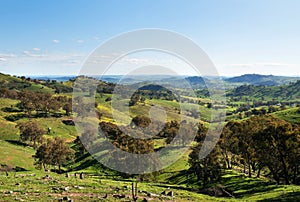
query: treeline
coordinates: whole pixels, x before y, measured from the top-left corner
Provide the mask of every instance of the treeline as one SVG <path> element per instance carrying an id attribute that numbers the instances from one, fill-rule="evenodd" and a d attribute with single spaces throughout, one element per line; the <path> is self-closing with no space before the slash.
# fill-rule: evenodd
<path id="1" fill-rule="evenodd" d="M 300 87 L 300 80 L 294 83 L 290 83 L 289 85 L 273 86 L 267 86 L 261 85 L 257 86 L 251 85 L 243 85 L 238 87 L 227 93 L 228 98 L 229 97 L 245 97 L 243 96 L 258 98 L 262 98 L 269 97 L 276 98 L 281 97 L 286 99 L 284 100 L 292 100 L 299 99 L 300 97 L 299 91 Z"/>
<path id="2" fill-rule="evenodd" d="M 278 183 L 291 184 L 289 183 L 300 184 L 300 175 L 299 171 L 300 167 L 300 134 L 299 127 L 277 118 L 267 115 L 263 116 L 254 116 L 245 121 L 232 121 L 228 122 L 223 131 L 220 145 L 226 161 L 227 168 L 231 168 L 233 164 L 239 164 L 243 165 L 243 171 L 248 173 L 248 177 L 252 177 L 255 172 L 258 178 L 263 170 L 264 175 L 275 180 Z"/>
<path id="3" fill-rule="evenodd" d="M 1 88 L 0 91 L 0 97 L 5 98 L 15 99 L 20 101 L 17 105 L 18 108 L 22 110 L 26 113 L 28 117 L 31 117 L 33 111 L 40 112 L 38 113 L 43 114 L 46 116 L 50 113 L 53 112 L 57 112 L 61 107 L 64 111 L 65 109 L 66 116 L 70 114 L 72 110 L 72 99 L 67 97 L 68 96 L 56 96 L 46 93 L 36 92 L 24 91 L 20 91 L 10 90 L 6 88 Z"/>
<path id="4" fill-rule="evenodd" d="M 207 128 L 202 125 L 198 125 L 198 132 L 195 141 L 198 143 L 193 147 L 189 157 L 189 163 L 190 167 L 187 175 L 196 176 L 196 182 L 205 188 L 210 182 L 219 182 L 223 172 L 226 169 L 240 169 L 250 177 L 260 177 L 261 175 L 275 181 L 279 184 L 300 184 L 300 131 L 299 127 L 269 115 L 253 116 L 245 121 L 229 121 L 224 128 L 218 143 L 210 153 L 203 158 L 199 158 L 199 153 L 201 149 L 207 149 L 216 140 L 217 136 L 212 135 L 207 139 L 204 145 L 204 141 L 206 137 Z"/>

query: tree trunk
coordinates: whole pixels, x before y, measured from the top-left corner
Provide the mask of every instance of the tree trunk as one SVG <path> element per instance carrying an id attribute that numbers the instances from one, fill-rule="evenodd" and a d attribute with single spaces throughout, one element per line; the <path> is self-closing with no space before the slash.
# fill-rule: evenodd
<path id="1" fill-rule="evenodd" d="M 206 162 L 204 165 L 204 171 L 203 182 L 203 186 L 205 189 L 208 183 L 207 167 L 207 166 Z"/>
<path id="2" fill-rule="evenodd" d="M 137 201 L 136 192 L 137 192 L 135 189 L 134 182 L 132 182 L 132 200 L 135 202 Z M 137 189 L 137 183 L 136 185 L 136 189 Z"/>
<path id="3" fill-rule="evenodd" d="M 257 174 L 257 178 L 261 177 L 260 176 L 261 168 L 259 166 Z"/>
<path id="4" fill-rule="evenodd" d="M 282 154 L 281 153 L 280 151 L 281 161 L 283 168 L 284 176 L 285 184 L 288 185 L 290 184 L 289 179 L 289 177 L 286 164 Z"/>
<path id="5" fill-rule="evenodd" d="M 249 160 L 248 163 L 248 175 L 250 179 L 252 177 L 251 166 L 251 164 Z"/>
<path id="6" fill-rule="evenodd" d="M 137 200 L 137 196 L 138 188 L 137 190 L 138 182 L 136 182 L 135 185 L 135 197 Z"/>

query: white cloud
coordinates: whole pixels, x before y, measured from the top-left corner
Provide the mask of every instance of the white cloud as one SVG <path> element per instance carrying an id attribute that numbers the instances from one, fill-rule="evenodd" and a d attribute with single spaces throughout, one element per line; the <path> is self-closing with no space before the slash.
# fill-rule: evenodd
<path id="1" fill-rule="evenodd" d="M 60 43 L 60 40 L 55 39 L 53 40 L 51 41 L 56 44 Z"/>
<path id="2" fill-rule="evenodd" d="M 5 62 L 10 61 L 7 59 L 11 59 L 16 57 L 16 55 L 12 54 L 11 54 L 4 53 L 0 54 L 0 62 Z"/>
<path id="3" fill-rule="evenodd" d="M 42 49 L 38 48 L 33 48 L 32 50 L 36 51 L 40 51 Z"/>
<path id="4" fill-rule="evenodd" d="M 29 51 L 23 51 L 23 54 L 29 57 L 45 57 L 48 55 L 42 54 L 35 54 Z"/>
<path id="5" fill-rule="evenodd" d="M 15 56 L 17 55 L 13 54 L 2 53 L 1 55 L 0 53 L 0 58 L 12 58 L 17 57 Z"/>
<path id="6" fill-rule="evenodd" d="M 77 43 L 84 43 L 86 41 L 82 40 L 77 40 Z"/>

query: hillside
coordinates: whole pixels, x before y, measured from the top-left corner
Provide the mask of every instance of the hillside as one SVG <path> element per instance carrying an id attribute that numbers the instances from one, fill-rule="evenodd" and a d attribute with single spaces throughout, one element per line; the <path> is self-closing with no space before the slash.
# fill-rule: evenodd
<path id="1" fill-rule="evenodd" d="M 261 85 L 257 86 L 253 85 L 243 85 L 238 87 L 234 89 L 228 93 L 228 96 L 236 96 L 234 97 L 243 96 L 247 96 L 249 97 L 259 99 L 257 98 L 269 100 L 275 99 L 279 101 L 286 101 L 299 100 L 300 98 L 300 81 L 296 81 L 298 82 L 287 84 L 289 85 L 273 86 L 265 86 Z"/>
<path id="2" fill-rule="evenodd" d="M 110 201 L 131 200 L 131 183 L 136 180 L 137 175 L 127 175 L 109 169 L 97 162 L 83 147 L 76 130 L 70 115 L 65 109 L 66 105 L 70 104 L 71 95 L 69 90 L 74 84 L 74 79 L 62 82 L 35 80 L 12 77 L 8 75 L 1 75 L 4 87 L 28 97 L 28 93 L 22 94 L 22 91 L 30 91 L 29 100 L 18 97 L 9 98 L 5 96 L 0 99 L 0 179 L 2 183 L 0 187 L 0 201 L 23 200 L 45 201 L 56 200 L 66 197 L 76 201 L 106 200 Z M 222 138 L 215 152 L 208 158 L 208 162 L 195 160 L 199 169 L 194 170 L 191 163 L 192 155 L 196 145 L 200 144 L 203 139 L 202 133 L 209 125 L 210 113 L 212 105 L 205 89 L 197 91 L 198 97 L 192 97 L 188 95 L 181 95 L 182 106 L 172 97 L 172 93 L 166 88 L 156 84 L 140 87 L 137 92 L 139 96 L 135 103 L 129 107 L 129 116 L 133 119 L 139 117 L 141 122 L 146 121 L 153 106 L 158 106 L 165 110 L 166 114 L 165 120 L 161 117 L 155 117 L 165 125 L 153 138 L 149 143 L 153 152 L 157 151 L 165 147 L 176 135 L 180 125 L 185 132 L 189 134 L 191 123 L 197 122 L 198 135 L 191 148 L 175 163 L 159 172 L 143 176 L 143 180 L 138 183 L 138 201 L 230 201 L 271 201 L 278 200 L 299 201 L 300 185 L 285 185 L 276 182 L 267 166 L 263 167 L 260 177 L 253 177 L 259 174 L 255 166 L 252 177 L 248 175 L 243 154 L 233 152 L 241 150 L 234 145 L 242 145 L 235 142 L 230 145 Z M 294 105 L 299 99 L 299 89 L 300 81 L 286 85 L 276 86 L 253 86 L 243 85 L 227 93 L 231 96 L 226 110 L 232 113 L 231 119 L 240 123 L 252 118 L 267 106 L 247 100 L 252 96 L 258 100 L 263 96 L 265 101 L 275 99 L 294 100 Z M 33 121 L 46 131 L 52 129 L 43 135 L 43 141 L 52 140 L 59 137 L 74 151 L 74 159 L 61 164 L 62 174 L 58 174 L 57 167 L 51 164 L 47 166 L 50 172 L 37 167 L 37 160 L 33 157 L 37 150 L 30 141 L 22 141 L 18 124 Z M 118 116 L 120 122 L 116 122 L 112 114 L 112 94 L 115 84 L 107 82 L 100 81 L 97 90 L 95 108 L 99 126 L 103 125 L 109 129 L 105 132 L 112 143 L 117 145 L 119 137 L 127 138 L 121 128 L 131 127 L 127 117 L 121 106 L 126 105 L 131 99 L 123 99 L 114 109 Z M 277 107 L 276 111 L 268 113 L 280 119 L 271 119 L 281 124 L 280 120 L 285 120 L 294 124 L 299 124 L 299 108 L 288 105 L 284 108 Z M 208 179 L 208 184 L 204 187 L 203 183 L 205 178 L 201 172 L 205 168 L 212 169 Z M 224 153 L 230 151 L 228 157 L 234 162 L 231 167 L 227 169 L 224 159 Z M 122 142 L 121 149 L 133 148 L 131 144 L 132 140 Z M 239 110 L 243 106 L 249 107 L 244 112 L 251 113 L 247 119 Z M 194 77 L 192 81 L 195 86 L 203 84 L 201 79 Z M 170 152 L 176 152 L 181 143 L 176 143 Z M 298 174 L 291 182 L 298 183 L 300 178 Z M 95 141 L 92 145 L 96 150 L 99 142 Z M 79 179 L 79 173 L 84 173 L 84 179 Z M 185 89 L 178 88 L 176 92 L 184 92 Z M 81 85 L 82 90 L 86 90 L 87 85 Z M 239 134 L 229 140 L 237 140 Z M 41 104 L 50 107 L 45 110 Z M 79 107 L 85 108 L 84 101 Z M 129 85 L 124 86 L 124 90 L 128 90 Z M 284 179 L 279 171 L 280 180 Z M 200 112 L 199 118 L 194 112 Z M 181 123 L 183 118 L 188 123 Z M 171 191 L 172 195 L 163 194 Z M 181 107 L 187 110 L 182 113 Z M 86 82 L 82 76 L 81 82 Z M 49 105 L 52 101 L 56 105 Z"/>
<path id="3" fill-rule="evenodd" d="M 1 88 L 6 88 L 16 90 L 20 90 L 37 91 L 51 93 L 55 90 L 48 87 L 41 84 L 32 82 L 30 78 L 29 79 L 24 77 L 14 77 L 0 73 L 0 84 Z"/>
<path id="4" fill-rule="evenodd" d="M 294 82 L 300 79 L 299 77 L 290 77 L 278 76 L 268 75 L 250 74 L 246 74 L 244 75 L 235 77 L 224 79 L 226 82 L 231 83 L 236 83 L 254 85 L 259 85 L 272 86 L 276 86 L 284 84 L 288 84 L 290 82 Z"/>

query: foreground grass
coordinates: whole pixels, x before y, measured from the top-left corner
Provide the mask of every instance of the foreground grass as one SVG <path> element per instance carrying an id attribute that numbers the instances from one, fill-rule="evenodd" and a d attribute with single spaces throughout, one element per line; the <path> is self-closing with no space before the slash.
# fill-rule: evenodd
<path id="1" fill-rule="evenodd" d="M 101 176 L 85 175 L 84 179 L 75 178 L 74 173 L 70 174 L 68 178 L 62 174 L 48 173 L 37 171 L 15 173 L 11 173 L 6 177 L 4 173 L 0 173 L 0 201 L 56 201 L 64 197 L 68 197 L 74 201 L 131 201 L 131 187 L 132 179 L 118 179 L 118 177 L 111 178 L 108 176 Z M 142 201 L 145 198 L 152 201 L 176 201 L 180 202 L 191 201 L 300 201 L 300 186 L 288 185 L 290 186 L 279 185 L 275 185 L 268 182 L 253 178 L 249 179 L 240 174 L 229 171 L 228 174 L 224 175 L 222 180 L 223 186 L 230 190 L 234 191 L 235 198 L 219 198 L 201 194 L 198 189 L 192 188 L 184 185 L 148 182 L 138 182 L 138 201 Z M 172 197 L 161 194 L 165 190 L 174 192 L 174 196 Z M 119 199 L 113 195 L 125 195 L 125 198 Z M 51 178 L 45 178 L 46 175 L 50 175 Z M 151 193 L 151 196 L 147 196 L 147 193 Z M 107 198 L 104 197 L 107 193 Z"/>
<path id="2" fill-rule="evenodd" d="M 130 201 L 131 197 L 131 180 L 123 180 L 103 179 L 93 176 L 86 176 L 83 180 L 76 178 L 72 175 L 67 178 L 63 175 L 61 175 L 50 173 L 51 179 L 43 179 L 47 173 L 39 172 L 22 172 L 24 173 L 19 173 L 14 176 L 11 175 L 7 177 L 4 174 L 0 175 L 0 201 L 13 201 L 17 200 L 22 201 L 55 201 L 66 196 L 75 201 L 98 201 L 103 198 L 106 194 L 108 195 L 105 201 Z M 174 186 L 166 184 L 154 183 L 143 183 L 138 184 L 139 193 L 138 191 L 139 202 L 146 198 L 152 201 L 222 201 L 228 201 L 225 199 L 219 199 L 212 197 L 187 191 L 185 187 L 179 186 Z M 174 197 L 165 196 L 160 193 L 166 190 L 174 192 Z M 118 199 L 113 196 L 115 194 L 124 194 L 126 198 Z M 148 197 L 146 193 L 153 193 L 153 196 Z"/>
<path id="3" fill-rule="evenodd" d="M 222 185 L 228 189 L 234 192 L 236 198 L 242 201 L 300 201 L 300 186 L 292 185 L 278 185 L 273 182 L 256 178 L 248 178 L 243 174 L 231 171 L 228 171 L 228 173 L 222 177 Z"/>

